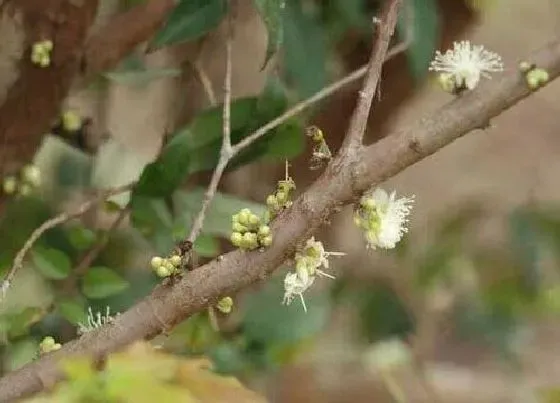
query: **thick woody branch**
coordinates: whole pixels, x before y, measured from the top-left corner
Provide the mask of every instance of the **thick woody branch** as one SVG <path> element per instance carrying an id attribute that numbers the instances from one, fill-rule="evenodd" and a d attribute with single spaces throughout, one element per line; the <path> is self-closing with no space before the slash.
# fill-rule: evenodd
<path id="1" fill-rule="evenodd" d="M 384 139 L 358 152 L 353 159 L 338 156 L 318 180 L 272 223 L 274 243 L 263 252 L 245 252 L 236 250 L 185 275 L 183 279 L 174 285 L 161 285 L 150 295 L 119 316 L 114 323 L 95 330 L 68 344 L 59 350 L 8 374 L 0 380 L 0 401 L 8 401 L 42 390 L 41 379 L 60 379 L 61 375 L 56 366 L 57 361 L 70 355 L 83 354 L 99 357 L 121 348 L 139 339 L 152 337 L 214 303 L 222 296 L 231 295 L 254 282 L 264 279 L 295 251 L 296 245 L 302 242 L 342 205 L 356 200 L 360 193 L 394 175 L 418 161 L 430 155 L 468 132 L 485 127 L 491 119 L 531 94 L 522 75 L 514 70 L 502 77 L 481 83 L 481 88 L 455 99 L 429 116 L 417 122 L 408 129 L 393 133 Z M 560 41 L 556 41 L 526 59 L 549 71 L 551 80 L 560 74 Z"/>

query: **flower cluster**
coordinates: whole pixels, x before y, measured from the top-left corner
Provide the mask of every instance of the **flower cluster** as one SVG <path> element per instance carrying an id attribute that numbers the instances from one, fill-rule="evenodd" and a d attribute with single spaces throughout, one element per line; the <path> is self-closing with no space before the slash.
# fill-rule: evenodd
<path id="1" fill-rule="evenodd" d="M 296 189 L 295 181 L 286 173 L 286 178 L 279 181 L 275 193 L 271 194 L 267 197 L 266 202 L 268 210 L 265 214 L 265 222 L 269 223 L 268 222 L 276 217 L 276 215 L 284 209 L 288 208 L 292 205 L 291 196 L 292 191 Z"/>
<path id="2" fill-rule="evenodd" d="M 88 310 L 86 321 L 78 323 L 78 334 L 81 335 L 101 327 L 114 321 L 114 317 L 110 315 L 110 307 L 107 305 L 105 315 L 98 312 L 94 315 L 90 306 Z"/>
<path id="3" fill-rule="evenodd" d="M 269 247 L 272 243 L 272 237 L 270 228 L 267 224 L 262 224 L 262 220 L 257 215 L 252 213 L 250 209 L 244 208 L 238 213 L 232 216 L 232 232 L 230 239 L 233 245 L 239 248 L 247 250 L 253 250 L 259 247 Z"/>
<path id="4" fill-rule="evenodd" d="M 444 90 L 453 93 L 459 93 L 466 89 L 471 90 L 477 86 L 481 77 L 490 78 L 490 73 L 503 71 L 503 64 L 501 58 L 498 54 L 487 50 L 482 45 L 472 45 L 470 41 L 462 41 L 453 43 L 453 50 L 447 50 L 443 55 L 440 51 L 436 51 L 435 57 L 430 66 L 429 70 L 439 72 L 439 82 Z"/>
<path id="5" fill-rule="evenodd" d="M 519 66 L 520 71 L 524 74 L 527 84 L 531 90 L 535 90 L 544 85 L 549 81 L 550 77 L 548 71 L 544 69 L 538 67 L 533 63 L 522 61 Z"/>
<path id="6" fill-rule="evenodd" d="M 153 270 L 154 270 L 158 277 L 164 278 L 172 275 L 177 274 L 181 267 L 182 262 L 183 258 L 179 255 L 176 254 L 166 258 L 155 256 L 151 259 L 150 264 Z"/>
<path id="7" fill-rule="evenodd" d="M 320 168 L 333 157 L 329 147 L 324 138 L 323 132 L 317 126 L 312 126 L 306 129 L 306 135 L 311 138 L 314 144 L 310 161 L 310 169 L 315 170 Z"/>
<path id="8" fill-rule="evenodd" d="M 24 166 L 17 176 L 8 176 L 4 178 L 2 186 L 3 192 L 7 195 L 11 195 L 16 194 L 22 196 L 28 196 L 41 185 L 41 172 L 37 166 L 31 164 Z"/>
<path id="9" fill-rule="evenodd" d="M 53 49 L 53 42 L 50 40 L 43 40 L 33 44 L 31 52 L 31 59 L 32 63 L 41 67 L 44 68 L 49 66 L 51 61 L 50 56 Z"/>
<path id="10" fill-rule="evenodd" d="M 60 119 L 63 129 L 67 132 L 73 133 L 78 131 L 82 127 L 83 123 L 82 117 L 78 113 L 70 109 L 63 112 Z"/>
<path id="11" fill-rule="evenodd" d="M 54 338 L 52 336 L 48 336 L 43 339 L 39 345 L 39 350 L 40 354 L 45 354 L 54 351 L 58 350 L 61 348 L 61 344 L 56 342 Z"/>
<path id="12" fill-rule="evenodd" d="M 321 242 L 317 241 L 313 237 L 308 239 L 303 249 L 295 254 L 295 272 L 288 272 L 284 280 L 284 287 L 285 291 L 283 301 L 284 304 L 289 305 L 297 295 L 299 297 L 305 311 L 307 310 L 303 294 L 314 282 L 317 275 L 333 279 L 335 277 L 321 270 L 321 267 L 328 269 L 329 265 L 328 257 L 333 256 L 344 256 L 346 253 L 338 252 L 331 252 L 325 251 Z"/>
<path id="13" fill-rule="evenodd" d="M 411 212 L 414 196 L 410 197 L 396 198 L 396 193 L 394 192 L 389 195 L 386 191 L 380 188 L 376 188 L 373 192 L 366 194 L 361 198 L 359 206 L 354 215 L 354 221 L 357 226 L 365 232 L 365 237 L 370 248 L 374 249 L 379 248 L 386 249 L 390 249 L 394 248 L 408 230 L 407 226 L 408 220 L 408 216 Z"/>
<path id="14" fill-rule="evenodd" d="M 225 314 L 229 314 L 232 310 L 234 303 L 232 298 L 228 296 L 221 299 L 216 306 L 216 307 L 221 313 Z"/>

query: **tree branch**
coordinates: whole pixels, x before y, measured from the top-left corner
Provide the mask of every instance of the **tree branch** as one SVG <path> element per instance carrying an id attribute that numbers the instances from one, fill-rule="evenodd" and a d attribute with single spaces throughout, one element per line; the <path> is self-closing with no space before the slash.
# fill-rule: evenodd
<path id="1" fill-rule="evenodd" d="M 388 50 L 390 41 L 395 29 L 398 17 L 398 13 L 402 0 L 387 0 L 383 11 L 380 18 L 374 18 L 375 37 L 371 55 L 362 89 L 359 92 L 358 101 L 350 121 L 344 141 L 341 148 L 341 153 L 355 154 L 362 144 L 370 112 L 373 99 L 381 76 L 382 66 Z"/>
<path id="2" fill-rule="evenodd" d="M 355 161 L 344 160 L 343 156 L 337 156 L 319 179 L 273 222 L 274 243 L 263 252 L 233 251 L 187 274 L 176 284 L 158 286 L 152 293 L 118 317 L 113 323 L 88 333 L 80 338 L 65 345 L 61 349 L 6 375 L 0 381 L 0 401 L 8 401 L 42 390 L 41 379 L 61 379 L 56 364 L 61 358 L 79 354 L 101 357 L 142 338 L 149 338 L 161 333 L 163 325 L 172 326 L 214 303 L 222 296 L 231 295 L 256 281 L 261 280 L 273 271 L 295 251 L 296 245 L 306 239 L 342 204 L 355 201 L 362 192 L 394 175 L 471 131 L 487 126 L 488 121 L 531 94 L 522 75 L 516 69 L 500 78 L 485 82 L 478 89 L 453 100 L 430 116 L 420 120 L 409 128 L 391 134 L 380 141 L 358 152 Z M 549 71 L 551 81 L 560 74 L 560 41 L 556 41 L 526 59 Z"/>

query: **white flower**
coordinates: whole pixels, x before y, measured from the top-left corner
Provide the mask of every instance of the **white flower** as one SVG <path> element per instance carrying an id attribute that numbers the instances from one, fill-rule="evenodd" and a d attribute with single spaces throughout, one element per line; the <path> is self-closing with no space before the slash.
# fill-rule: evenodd
<path id="1" fill-rule="evenodd" d="M 453 50 L 447 50 L 444 55 L 440 51 L 436 51 L 435 57 L 430 66 L 429 70 L 449 74 L 454 77 L 455 83 L 457 89 L 466 88 L 470 90 L 474 89 L 478 83 L 481 77 L 490 78 L 489 73 L 503 71 L 503 64 L 501 58 L 498 54 L 487 50 L 481 45 L 471 45 L 470 41 L 462 41 L 453 43 Z"/>
<path id="2" fill-rule="evenodd" d="M 313 283 L 315 279 L 315 276 L 309 276 L 304 280 L 296 273 L 291 272 L 286 274 L 284 281 L 284 287 L 285 291 L 283 299 L 283 304 L 290 305 L 294 298 L 294 297 L 299 296 L 305 312 L 307 312 L 307 310 L 303 294 Z"/>
<path id="3" fill-rule="evenodd" d="M 369 195 L 363 197 L 361 203 L 362 207 L 358 212 L 357 223 L 360 227 L 366 230 L 365 236 L 369 247 L 373 249 L 379 248 L 388 249 L 394 248 L 408 230 L 407 226 L 408 220 L 408 216 L 411 212 L 414 196 L 396 199 L 396 192 L 393 191 L 390 195 L 383 189 L 377 188 Z"/>
<path id="4" fill-rule="evenodd" d="M 107 305 L 105 315 L 98 312 L 94 315 L 90 306 L 88 309 L 87 320 L 84 322 L 78 322 L 78 334 L 82 335 L 88 332 L 103 326 L 114 321 L 114 317 L 110 315 L 110 307 Z"/>

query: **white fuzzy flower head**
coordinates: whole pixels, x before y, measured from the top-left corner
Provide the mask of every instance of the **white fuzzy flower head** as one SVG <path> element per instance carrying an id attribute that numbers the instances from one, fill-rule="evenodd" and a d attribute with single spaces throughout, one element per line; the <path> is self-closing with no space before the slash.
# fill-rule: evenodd
<path id="1" fill-rule="evenodd" d="M 436 51 L 435 57 L 430 66 L 429 70 L 438 72 L 449 75 L 454 79 L 456 89 L 462 89 L 466 88 L 470 90 L 474 89 L 477 85 L 481 77 L 490 78 L 490 73 L 503 71 L 503 65 L 501 57 L 497 54 L 487 50 L 481 45 L 472 45 L 470 41 L 461 41 L 453 43 L 453 50 L 447 50 L 443 55 L 440 51 Z"/>
<path id="2" fill-rule="evenodd" d="M 383 189 L 377 188 L 371 194 L 362 196 L 361 206 L 357 211 L 355 217 L 355 223 L 361 228 L 365 230 L 365 236 L 369 247 L 373 249 L 379 248 L 386 249 L 390 249 L 394 248 L 408 230 L 407 226 L 408 222 L 408 217 L 411 212 L 414 196 L 408 197 L 396 198 L 396 192 L 393 191 L 390 195 Z"/>
<path id="3" fill-rule="evenodd" d="M 283 304 L 290 305 L 293 300 L 298 295 L 300 299 L 305 312 L 307 312 L 307 310 L 303 294 L 313 283 L 315 279 L 315 276 L 309 276 L 305 279 L 303 279 L 296 273 L 291 272 L 286 274 L 284 281 L 284 287 L 285 291 L 283 299 Z"/>

